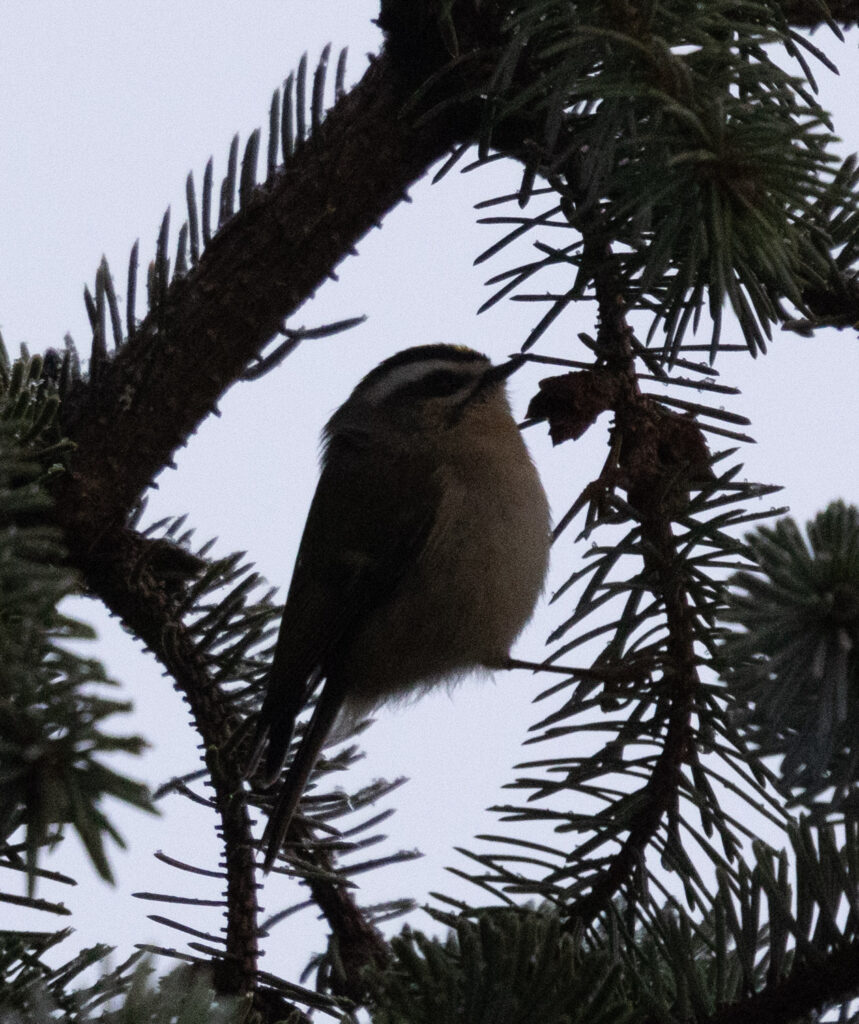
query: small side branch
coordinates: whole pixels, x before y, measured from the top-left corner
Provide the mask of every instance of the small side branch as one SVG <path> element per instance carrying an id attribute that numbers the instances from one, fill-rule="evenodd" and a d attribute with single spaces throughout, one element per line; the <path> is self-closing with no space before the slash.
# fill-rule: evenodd
<path id="1" fill-rule="evenodd" d="M 238 766 L 220 756 L 231 733 L 229 702 L 212 679 L 165 590 L 153 572 L 147 556 L 159 545 L 123 528 L 95 538 L 85 516 L 78 505 L 78 519 L 65 523 L 67 536 L 73 540 L 72 558 L 84 572 L 88 587 L 148 646 L 168 671 L 188 705 L 203 743 L 205 761 L 214 791 L 213 803 L 221 821 L 225 853 L 227 916 L 226 944 L 223 956 L 216 961 L 215 978 L 218 991 L 227 994 L 246 994 L 253 991 L 257 969 L 257 891 L 250 816 L 240 785 Z M 62 506 L 68 515 L 71 505 Z"/>
<path id="2" fill-rule="evenodd" d="M 592 252 L 595 291 L 601 317 L 596 348 L 614 383 L 612 402 L 615 414 L 614 449 L 618 454 L 614 474 L 627 493 L 629 506 L 641 528 L 646 575 L 653 580 L 653 591 L 663 604 L 666 633 L 664 663 L 651 669 L 662 668 L 664 692 L 656 707 L 657 717 L 666 724 L 661 751 L 642 793 L 644 800 L 631 818 L 626 839 L 594 881 L 589 892 L 565 908 L 570 922 L 589 922 L 636 876 L 637 869 L 667 814 L 676 804 L 691 737 L 691 719 L 700 682 L 695 651 L 695 622 L 684 587 L 684 576 L 678 569 L 678 552 L 671 521 L 677 510 L 677 473 L 667 472 L 655 452 L 650 452 L 646 398 L 641 395 L 636 373 L 632 331 L 626 319 L 623 291 L 615 274 L 611 247 L 598 229 L 585 236 L 585 244 Z"/>

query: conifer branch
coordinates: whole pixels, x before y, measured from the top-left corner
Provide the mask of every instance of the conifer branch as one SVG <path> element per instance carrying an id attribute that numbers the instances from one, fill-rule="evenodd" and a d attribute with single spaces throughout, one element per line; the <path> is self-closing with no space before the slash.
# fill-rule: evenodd
<path id="1" fill-rule="evenodd" d="M 644 799 L 630 820 L 627 838 L 596 879 L 589 893 L 575 901 L 568 909 L 569 920 L 590 922 L 636 874 L 636 868 L 669 810 L 675 805 L 682 778 L 681 771 L 691 739 L 691 720 L 699 679 L 694 648 L 696 633 L 682 574 L 676 571 L 677 553 L 672 527 L 672 493 L 677 481 L 669 480 L 655 455 L 642 440 L 642 399 L 635 370 L 635 355 L 631 345 L 632 329 L 626 321 L 624 296 L 615 274 L 611 249 L 597 224 L 584 236 L 586 249 L 591 249 L 600 324 L 596 343 L 616 383 L 615 430 L 624 465 L 629 504 L 641 526 L 643 547 L 650 564 L 644 567 L 654 580 L 654 592 L 663 602 L 667 630 L 665 663 L 659 666 L 668 687 L 657 703 L 656 718 L 666 723 L 661 753 L 643 790 Z"/>
<path id="2" fill-rule="evenodd" d="M 240 797 L 240 774 L 238 766 L 222 753 L 232 732 L 229 701 L 210 676 L 203 659 L 162 583 L 152 569 L 152 556 L 160 550 L 156 541 L 151 541 L 130 530 L 113 530 L 102 538 L 97 559 L 78 546 L 91 540 L 91 534 L 78 523 L 66 521 L 67 535 L 72 543 L 71 555 L 76 563 L 87 568 L 87 584 L 164 665 L 189 707 L 197 729 L 203 741 L 205 761 L 214 790 L 214 803 L 221 820 L 225 853 L 227 909 L 226 950 L 216 967 L 218 991 L 227 994 L 243 994 L 252 990 L 257 967 L 256 879 L 251 824 L 246 801 Z"/>
<path id="3" fill-rule="evenodd" d="M 372 63 L 361 82 L 339 100 L 319 128 L 287 162 L 271 187 L 254 192 L 240 212 L 223 225 L 186 276 L 175 280 L 163 299 L 137 327 L 134 337 L 103 369 L 96 384 L 81 390 L 66 407 L 64 428 L 77 445 L 73 476 L 60 486 L 59 501 L 69 506 L 67 518 L 75 518 L 74 507 L 85 500 L 92 542 L 112 525 L 122 521 L 138 496 L 210 413 L 225 390 L 239 378 L 288 317 L 308 299 L 363 236 L 402 198 L 407 187 L 447 150 L 461 130 L 454 122 L 434 120 L 415 130 L 401 114 L 406 95 L 391 61 L 383 56 Z"/>

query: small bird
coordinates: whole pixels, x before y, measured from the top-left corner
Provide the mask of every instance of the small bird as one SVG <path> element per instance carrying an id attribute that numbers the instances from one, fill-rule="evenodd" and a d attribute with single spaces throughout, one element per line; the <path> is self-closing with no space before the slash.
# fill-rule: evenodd
<path id="1" fill-rule="evenodd" d="M 247 774 L 252 776 L 264 757 L 258 780 L 269 786 L 279 778 L 293 736 L 296 720 L 318 683 L 322 684 L 315 708 L 277 796 L 263 839 L 265 871 L 272 867 L 324 742 L 337 721 L 353 724 L 383 704 L 412 698 L 475 668 L 505 668 L 512 644 L 528 621 L 544 585 L 550 545 L 549 507 L 539 477 L 513 418 L 506 393 L 505 379 L 524 362 L 520 356 L 496 367 L 480 352 L 456 345 L 434 344 L 409 348 L 388 358 L 363 378 L 324 429 L 321 474 L 305 526 L 284 610 Z"/>

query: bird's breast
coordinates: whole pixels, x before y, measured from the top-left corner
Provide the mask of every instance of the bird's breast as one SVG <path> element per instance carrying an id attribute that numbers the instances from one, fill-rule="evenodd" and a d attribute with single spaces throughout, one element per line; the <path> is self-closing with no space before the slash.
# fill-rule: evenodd
<path id="1" fill-rule="evenodd" d="M 348 666 L 350 702 L 354 713 L 363 713 L 383 702 L 414 694 L 477 667 L 498 667 L 531 615 L 544 583 L 550 543 L 549 508 L 539 477 L 512 419 L 506 437 L 477 438 L 473 445 L 453 447 L 438 463 L 440 498 L 429 537 L 413 568 L 402 580 L 388 603 L 375 611 L 355 636 L 343 663 Z"/>

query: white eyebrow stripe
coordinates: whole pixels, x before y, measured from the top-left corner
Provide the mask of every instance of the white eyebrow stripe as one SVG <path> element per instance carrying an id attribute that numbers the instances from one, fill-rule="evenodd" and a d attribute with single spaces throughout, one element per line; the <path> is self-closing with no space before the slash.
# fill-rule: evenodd
<path id="1" fill-rule="evenodd" d="M 478 378 L 485 368 L 479 361 L 461 362 L 440 358 L 429 360 L 422 360 L 394 367 L 383 376 L 363 390 L 363 396 L 370 404 L 379 405 L 402 388 L 431 374 L 438 371 L 457 373 L 461 375 L 463 386 L 470 385 Z"/>

